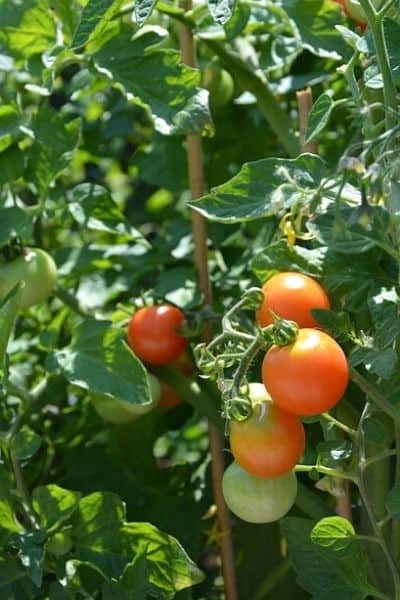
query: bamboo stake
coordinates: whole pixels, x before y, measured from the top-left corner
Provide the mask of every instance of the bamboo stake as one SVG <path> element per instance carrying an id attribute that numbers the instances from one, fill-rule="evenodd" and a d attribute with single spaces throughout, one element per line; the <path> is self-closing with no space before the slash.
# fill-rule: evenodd
<path id="1" fill-rule="evenodd" d="M 223 451 L 223 441 L 217 427 L 209 421 L 208 428 L 212 461 L 211 465 L 214 500 L 217 507 L 217 518 L 220 535 L 220 551 L 225 590 L 225 600 L 238 600 L 237 592 L 233 545 L 230 526 L 230 514 L 223 498 L 221 482 L 224 470 Z M 198 213 L 192 210 L 191 214 L 195 251 L 195 263 L 199 285 L 204 297 L 205 306 L 210 306 L 212 302 L 212 293 L 208 267 L 207 236 L 205 219 Z M 201 136 L 196 135 L 187 135 L 187 153 L 189 181 L 192 199 L 200 198 L 204 192 L 203 152 Z M 196 67 L 196 55 L 193 36 L 190 28 L 182 23 L 180 31 L 180 42 L 183 62 L 192 67 Z M 191 0 L 186 0 L 183 5 L 186 11 L 191 10 Z M 204 332 L 204 341 L 209 341 L 211 334 L 211 329 Z"/>
<path id="2" fill-rule="evenodd" d="M 299 112 L 299 127 L 301 150 L 303 152 L 317 153 L 317 144 L 316 140 L 312 140 L 306 144 L 304 142 L 307 131 L 309 114 L 312 108 L 313 101 L 312 96 L 312 89 L 309 87 L 296 93 Z M 335 486 L 337 487 L 338 493 L 336 497 L 336 510 L 339 515 L 352 522 L 352 512 L 349 483 L 339 480 L 335 480 Z"/>

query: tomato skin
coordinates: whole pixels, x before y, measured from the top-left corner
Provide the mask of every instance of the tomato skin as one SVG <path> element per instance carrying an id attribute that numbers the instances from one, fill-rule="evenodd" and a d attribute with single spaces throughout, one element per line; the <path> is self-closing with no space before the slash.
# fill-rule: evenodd
<path id="1" fill-rule="evenodd" d="M 218 62 L 211 61 L 211 63 L 204 69 L 203 76 L 203 85 L 209 92 L 210 102 L 211 108 L 220 108 L 229 102 L 232 98 L 234 91 L 234 82 L 229 72 L 222 68 Z"/>
<path id="2" fill-rule="evenodd" d="M 56 266 L 51 256 L 46 252 L 38 248 L 26 248 L 25 253 L 14 260 L 0 267 L 0 299 L 3 299 L 14 286 L 20 281 L 24 281 L 25 285 L 23 289 L 20 304 L 21 308 L 26 309 L 47 299 L 52 292 L 56 284 L 57 276 L 57 271 Z"/>
<path id="3" fill-rule="evenodd" d="M 71 537 L 67 534 L 61 531 L 51 536 L 48 541 L 46 546 L 46 550 L 50 553 L 56 556 L 62 556 L 66 554 L 71 550 L 73 545 Z"/>
<path id="4" fill-rule="evenodd" d="M 159 409 L 167 409 L 175 407 L 182 403 L 183 399 L 177 390 L 171 385 L 161 381 L 161 392 L 159 404 Z M 169 366 L 182 374 L 190 378 L 193 374 L 194 370 L 192 361 L 189 358 L 185 352 L 173 364 L 172 362 Z"/>
<path id="5" fill-rule="evenodd" d="M 282 409 L 297 415 L 310 416 L 319 414 L 327 411 L 340 401 L 348 384 L 349 376 L 349 368 L 345 354 L 337 342 L 326 333 L 319 330 L 306 328 L 299 330 L 298 336 L 295 342 L 287 346 L 272 346 L 265 355 L 262 365 L 262 379 L 264 384 L 271 396 L 274 403 Z"/>
<path id="6" fill-rule="evenodd" d="M 153 375 L 148 373 L 152 402 L 145 405 L 131 403 L 104 395 L 98 394 L 91 394 L 91 401 L 96 412 L 106 421 L 113 424 L 125 424 L 133 421 L 154 409 L 157 405 L 160 398 L 160 384 L 157 378 Z"/>
<path id="7" fill-rule="evenodd" d="M 273 323 L 274 319 L 273 313 L 275 313 L 278 317 L 294 321 L 301 327 L 320 327 L 311 314 L 311 309 L 315 308 L 326 309 L 330 309 L 330 302 L 325 292 L 318 282 L 306 275 L 295 272 L 282 272 L 273 276 L 265 282 L 262 288 L 264 295 L 264 300 L 262 306 L 256 312 L 256 319 L 259 324 L 264 327 Z"/>
<path id="8" fill-rule="evenodd" d="M 278 477 L 269 479 L 261 479 L 249 473 L 234 461 L 225 471 L 222 481 L 222 489 L 226 504 L 233 513 L 243 520 L 252 523 L 267 523 L 276 521 L 283 517 L 291 508 L 295 501 L 297 493 L 297 481 L 295 473 L 290 471 Z"/>
<path id="9" fill-rule="evenodd" d="M 250 397 L 252 401 L 253 411 L 252 415 L 245 421 L 232 421 L 230 425 L 230 442 L 232 453 L 237 463 L 243 468 L 254 475 L 261 478 L 273 478 L 289 471 L 297 464 L 304 451 L 305 445 L 305 434 L 303 424 L 296 415 L 284 411 L 276 405 L 272 404 L 270 397 L 262 383 L 250 383 Z"/>
<path id="10" fill-rule="evenodd" d="M 185 318 L 183 312 L 179 309 L 173 306 L 167 305 L 156 305 L 158 306 L 144 307 L 138 310 L 132 317 L 128 326 L 127 339 L 129 345 L 137 356 L 146 363 L 154 365 L 164 365 L 175 361 L 184 351 L 187 345 L 187 339 L 180 335 L 177 331 L 183 324 Z"/>

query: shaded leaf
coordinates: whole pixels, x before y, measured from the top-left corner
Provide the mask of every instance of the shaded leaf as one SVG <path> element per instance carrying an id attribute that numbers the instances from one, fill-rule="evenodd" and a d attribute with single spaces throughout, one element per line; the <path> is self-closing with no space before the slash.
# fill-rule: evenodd
<path id="1" fill-rule="evenodd" d="M 305 139 L 305 143 L 307 143 L 318 135 L 326 126 L 329 120 L 329 118 L 334 107 L 334 102 L 331 97 L 331 95 L 327 93 L 322 93 L 314 104 L 309 115 L 307 133 Z"/>

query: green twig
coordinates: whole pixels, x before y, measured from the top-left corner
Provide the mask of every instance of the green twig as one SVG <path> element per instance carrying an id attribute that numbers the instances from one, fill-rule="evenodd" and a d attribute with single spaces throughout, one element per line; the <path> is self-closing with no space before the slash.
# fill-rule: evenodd
<path id="1" fill-rule="evenodd" d="M 373 384 L 372 384 L 362 375 L 358 371 L 352 367 L 350 367 L 350 373 L 351 379 L 380 409 L 391 417 L 396 424 L 400 425 L 400 413 L 393 405 L 388 402 L 384 396 L 380 394 Z"/>

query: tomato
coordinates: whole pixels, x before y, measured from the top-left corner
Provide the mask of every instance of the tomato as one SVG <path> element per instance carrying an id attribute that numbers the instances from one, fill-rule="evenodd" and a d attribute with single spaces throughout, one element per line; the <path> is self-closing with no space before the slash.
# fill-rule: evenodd
<path id="1" fill-rule="evenodd" d="M 256 477 L 240 467 L 237 463 L 233 462 L 225 471 L 222 481 L 222 489 L 226 504 L 233 513 L 245 521 L 252 523 L 267 523 L 275 521 L 283 517 L 291 508 L 295 501 L 297 493 L 297 481 L 295 473 L 290 471 L 278 477 L 269 479 L 263 479 Z"/>
<path id="2" fill-rule="evenodd" d="M 57 556 L 61 556 L 67 554 L 72 548 L 72 541 L 71 537 L 67 533 L 60 531 L 51 536 L 46 544 L 46 548 L 48 552 Z"/>
<path id="3" fill-rule="evenodd" d="M 234 92 L 234 82 L 229 72 L 222 68 L 218 62 L 213 61 L 204 69 L 203 76 L 203 84 L 206 89 L 208 89 L 210 96 L 210 103 L 211 107 L 216 108 L 222 107 L 230 101 Z"/>
<path id="4" fill-rule="evenodd" d="M 187 339 L 177 332 L 183 324 L 185 318 L 183 313 L 180 309 L 170 305 L 157 305 L 159 306 L 144 307 L 138 310 L 132 317 L 128 326 L 127 339 L 129 345 L 137 356 L 145 362 L 154 365 L 163 365 L 168 364 L 176 360 L 184 351 L 187 345 Z"/>
<path id="5" fill-rule="evenodd" d="M 97 413 L 105 420 L 113 424 L 125 424 L 130 422 L 151 411 L 158 404 L 160 397 L 160 384 L 157 378 L 153 375 L 148 373 L 152 401 L 147 404 L 136 404 L 125 401 L 104 395 L 98 394 L 91 394 L 91 400 L 92 404 Z"/>
<path id="6" fill-rule="evenodd" d="M 287 346 L 272 346 L 265 355 L 262 366 L 262 380 L 272 398 L 273 403 L 282 409 L 297 415 L 312 416 L 329 410 L 341 399 L 347 386 L 349 378 L 349 369 L 345 354 L 336 341 L 327 334 L 318 329 L 300 329 L 295 342 Z"/>
<path id="7" fill-rule="evenodd" d="M 301 327 L 318 327 L 318 324 L 313 317 L 310 310 L 314 308 L 326 309 L 330 309 L 330 302 L 325 292 L 318 282 L 306 275 L 295 272 L 282 272 L 273 276 L 265 282 L 262 288 L 264 295 L 264 300 L 260 308 L 256 313 L 257 322 L 264 327 L 274 322 L 274 313 L 281 318 L 295 321 Z"/>
<path id="8" fill-rule="evenodd" d="M 271 399 L 262 383 L 249 383 L 253 411 L 252 415 L 245 421 L 232 421 L 230 427 L 230 446 L 235 459 L 244 469 L 260 478 L 273 478 L 291 470 L 297 463 L 304 452 L 305 444 L 305 434 L 303 425 L 298 417 L 285 411 L 271 403 Z"/>
<path id="9" fill-rule="evenodd" d="M 25 285 L 22 291 L 21 304 L 21 308 L 26 309 L 47 299 L 52 292 L 56 284 L 57 276 L 56 266 L 51 256 L 41 249 L 35 248 L 26 248 L 24 254 L 0 267 L 0 299 L 3 299 L 14 286 L 20 281 L 24 281 Z"/>

